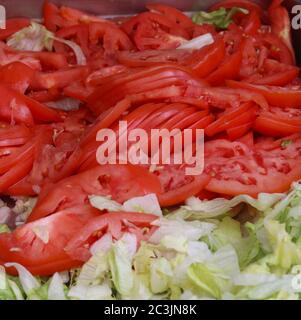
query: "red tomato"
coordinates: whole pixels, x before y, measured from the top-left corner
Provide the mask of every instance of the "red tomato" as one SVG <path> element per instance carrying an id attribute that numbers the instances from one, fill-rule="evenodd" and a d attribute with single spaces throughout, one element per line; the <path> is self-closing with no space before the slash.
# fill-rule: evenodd
<path id="1" fill-rule="evenodd" d="M 127 51 L 119 52 L 117 57 L 119 62 L 129 67 L 158 66 L 164 64 L 173 64 L 177 65 L 179 64 L 183 65 L 185 62 L 191 55 L 193 51 L 191 50 L 183 49 L 157 50 L 147 50 L 135 52 Z"/>
<path id="2" fill-rule="evenodd" d="M 73 81 L 77 81 L 85 79 L 88 73 L 88 68 L 83 66 L 78 66 L 80 67 L 75 67 L 63 70 L 53 72 L 43 73 L 36 73 L 34 78 L 31 84 L 31 88 L 35 90 L 52 89 L 61 89 L 69 85 Z"/>
<path id="3" fill-rule="evenodd" d="M 209 75 L 206 79 L 211 85 L 218 85 L 223 84 L 225 80 L 229 79 L 233 79 L 233 80 L 237 79 L 239 72 L 242 59 L 242 50 L 238 50 L 238 51 L 229 56 L 227 56 L 217 69 L 211 73 Z"/>
<path id="4" fill-rule="evenodd" d="M 52 186 L 48 185 L 41 193 L 37 204 L 29 217 L 29 221 L 33 221 L 59 210 L 88 202 L 88 196 L 93 194 L 107 196 L 111 195 L 113 199 L 121 203 L 133 197 L 153 193 L 160 194 L 161 190 L 160 184 L 156 177 L 145 169 L 137 166 L 127 165 L 107 165 L 95 167 L 95 168 L 67 178 Z"/>
<path id="5" fill-rule="evenodd" d="M 72 40 L 76 42 L 81 48 L 86 57 L 89 57 L 90 53 L 89 44 L 89 29 L 87 25 L 76 25 L 74 26 L 66 27 L 61 29 L 56 32 L 56 36 L 63 39 Z M 63 44 L 59 42 L 55 42 L 54 45 L 56 52 L 67 54 L 70 52 L 70 48 Z M 75 59 L 74 54 L 72 50 L 71 54 Z"/>
<path id="6" fill-rule="evenodd" d="M 0 29 L 0 41 L 5 40 L 12 35 L 22 29 L 29 26 L 31 22 L 30 23 L 30 19 L 26 18 L 12 18 L 6 20 L 6 28 L 4 29 Z"/>
<path id="7" fill-rule="evenodd" d="M 261 26 L 260 16 L 256 10 L 251 10 L 251 11 L 248 15 L 243 24 L 244 33 L 251 35 L 256 35 Z"/>
<path id="8" fill-rule="evenodd" d="M 43 8 L 43 18 L 45 27 L 49 30 L 55 32 L 57 29 L 57 27 L 61 27 L 63 24 L 63 20 L 61 16 L 60 15 L 58 7 L 52 3 L 46 0 L 44 3 Z"/>
<path id="9" fill-rule="evenodd" d="M 300 135 L 284 149 L 280 146 L 272 147 L 266 150 L 263 144 L 255 150 L 240 142 L 230 142 L 226 140 L 216 140 L 205 143 L 205 164 L 206 168 L 205 172 L 212 177 L 206 189 L 210 191 L 233 196 L 241 194 L 246 194 L 255 197 L 261 192 L 275 193 L 278 192 L 285 192 L 289 189 L 292 182 L 301 178 L 301 170 L 298 164 L 300 160 L 300 154 L 299 150 L 301 143 L 301 137 Z M 265 143 L 271 146 L 270 142 Z"/>
<path id="10" fill-rule="evenodd" d="M 216 39 L 214 43 L 208 46 L 207 46 L 200 50 L 195 51 L 185 62 L 186 66 L 191 68 L 201 79 L 207 76 L 218 67 L 223 60 L 225 56 L 225 45 L 223 39 Z"/>
<path id="11" fill-rule="evenodd" d="M 192 196 L 196 195 L 203 190 L 210 181 L 210 177 L 206 174 L 198 175 L 194 176 L 186 175 L 184 169 L 178 166 L 167 165 L 169 166 L 164 166 L 164 168 L 154 172 L 159 178 L 161 182 L 163 188 L 163 192 L 158 198 L 161 206 L 164 207 L 172 206 L 181 204 L 185 202 L 185 200 Z"/>
<path id="12" fill-rule="evenodd" d="M 137 15 L 125 22 L 121 25 L 122 29 L 131 37 L 134 39 L 136 45 L 139 50 L 152 49 L 156 49 L 163 48 L 161 49 L 173 48 L 177 47 L 182 41 L 189 38 L 189 33 L 183 28 L 178 24 L 173 21 L 173 19 L 161 14 L 159 14 L 152 12 L 145 12 Z"/>
<path id="13" fill-rule="evenodd" d="M 28 97 L 42 103 L 49 102 L 51 102 L 59 100 L 62 96 L 62 95 L 59 89 L 55 88 L 52 88 L 48 90 L 32 91 L 28 93 Z"/>
<path id="14" fill-rule="evenodd" d="M 262 41 L 264 45 L 268 47 L 269 51 L 269 57 L 270 55 L 273 59 L 277 59 L 279 62 L 284 63 L 290 65 L 294 65 L 294 57 L 292 53 L 285 43 L 283 43 L 281 39 L 275 35 L 273 34 L 267 33 L 262 35 Z"/>
<path id="15" fill-rule="evenodd" d="M 83 226 L 90 220 L 98 216 L 100 212 L 96 209 L 86 206 L 80 206 L 71 208 L 56 213 L 48 217 L 29 223 L 17 228 L 11 233 L 4 233 L 0 234 L 0 264 L 13 261 L 21 264 L 29 270 L 33 275 L 51 275 L 56 272 L 67 270 L 81 265 L 81 261 L 71 258 L 64 250 L 68 242 L 74 235 L 79 233 Z M 16 273 L 14 269 L 9 268 L 8 271 L 14 274 Z M 13 248 L 17 250 L 10 250 Z"/>
<path id="16" fill-rule="evenodd" d="M 210 7 L 210 11 L 218 10 L 220 8 L 230 8 L 235 7 L 244 8 L 250 11 L 256 11 L 260 17 L 263 16 L 263 11 L 261 7 L 257 4 L 252 1 L 244 0 L 224 0 L 220 1 Z"/>
<path id="17" fill-rule="evenodd" d="M 28 176 L 25 177 L 16 183 L 12 185 L 6 190 L 5 194 L 12 196 L 30 196 L 28 197 L 36 196 L 37 194 L 37 190 L 33 186 L 28 180 Z M 32 190 L 35 189 L 36 191 Z"/>
<path id="18" fill-rule="evenodd" d="M 0 79 L 1 83 L 5 84 L 18 91 L 22 93 L 24 93 L 30 84 L 33 78 L 34 74 L 35 71 L 31 68 L 24 64 L 20 62 L 13 62 L 11 63 L 1 67 L 0 70 Z"/>
<path id="19" fill-rule="evenodd" d="M 243 82 L 239 82 L 231 80 L 226 80 L 226 84 L 232 88 L 237 88 L 250 90 L 252 92 L 262 94 L 271 105 L 284 107 L 295 108 L 301 108 L 301 90 L 299 86 L 295 87 L 284 87 L 270 86 L 256 85 L 250 84 Z"/>
<path id="20" fill-rule="evenodd" d="M 11 126 L 7 125 L 0 128 L 0 147 L 5 147 L 22 145 L 28 141 L 32 135 L 32 133 L 30 129 L 23 125 L 17 125 Z"/>
<path id="21" fill-rule="evenodd" d="M 193 86 L 189 85 L 185 92 L 185 97 L 195 98 L 201 101 L 206 102 L 209 106 L 220 109 L 226 109 L 232 107 L 238 107 L 243 102 L 248 102 L 252 101 L 259 105 L 262 109 L 267 109 L 268 105 L 264 97 L 260 94 L 255 92 L 251 92 L 247 90 L 241 90 L 237 89 L 210 87 L 202 86 Z M 231 80 L 226 80 L 227 82 Z"/>
<path id="22" fill-rule="evenodd" d="M 115 241 L 122 237 L 123 233 L 127 232 L 135 234 L 137 238 L 138 246 L 141 240 L 146 241 L 156 228 L 151 223 L 158 219 L 158 216 L 150 214 L 137 213 L 131 212 L 114 212 L 105 214 L 90 220 L 68 243 L 65 250 L 73 260 L 87 261 L 92 256 L 89 250 L 92 244 L 99 239 L 105 234 L 110 233 Z"/>
<path id="23" fill-rule="evenodd" d="M 273 107 L 268 111 L 264 111 L 260 113 L 260 115 L 257 119 L 254 124 L 254 130 L 268 136 L 283 137 L 301 131 L 301 111 L 298 109 L 283 108 L 279 108 Z"/>
<path id="24" fill-rule="evenodd" d="M 230 128 L 226 130 L 228 136 L 231 141 L 236 140 L 242 137 L 243 136 L 252 128 L 254 121 L 250 121 L 252 122 L 249 122 L 239 125 L 235 127 Z"/>
<path id="25" fill-rule="evenodd" d="M 248 102 L 241 104 L 238 108 L 228 109 L 214 122 L 209 125 L 205 130 L 205 133 L 210 136 L 212 136 L 225 130 L 228 130 L 235 127 L 254 121 L 256 116 L 256 108 L 252 102 Z"/>
<path id="26" fill-rule="evenodd" d="M 301 132 L 301 128 L 300 125 L 298 126 L 286 123 L 287 122 L 279 121 L 263 116 L 259 116 L 256 120 L 253 127 L 255 131 L 268 136 L 280 137 L 284 137 L 291 134 L 299 132 Z"/>
<path id="27" fill-rule="evenodd" d="M 263 85 L 284 86 L 292 82 L 298 75 L 300 70 L 298 67 L 292 66 L 285 64 L 280 63 L 274 60 L 269 59 L 265 59 L 262 67 L 261 74 L 257 73 L 248 78 L 244 79 L 244 81 L 249 82 L 254 84 Z"/>
<path id="28" fill-rule="evenodd" d="M 116 26 L 112 26 L 110 23 L 104 22 L 94 22 L 89 24 L 89 38 L 92 45 L 96 45 L 101 43 L 107 55 L 111 55 L 115 53 L 120 50 L 129 50 L 133 48 L 133 46 L 130 40 L 124 31 L 123 31 Z"/>
<path id="29" fill-rule="evenodd" d="M 271 25 L 272 31 L 274 34 L 278 36 L 289 49 L 293 58 L 293 61 L 295 61 L 295 55 L 294 50 L 292 45 L 291 26 L 291 22 L 287 9 L 281 5 L 283 1 L 284 0 L 273 0 L 268 10 L 268 14 Z"/>
<path id="30" fill-rule="evenodd" d="M 200 85 L 201 81 L 197 79 L 195 75 L 188 69 L 180 66 L 171 66 L 163 65 L 145 69 L 132 71 L 129 75 L 125 76 L 122 74 L 112 77 L 112 80 L 108 79 L 108 82 L 104 85 L 95 88 L 94 92 L 88 99 L 88 105 L 94 113 L 99 114 L 103 111 L 115 105 L 119 101 L 130 95 L 137 95 L 133 98 L 137 102 L 143 102 L 149 97 L 151 101 L 151 94 L 147 96 L 146 92 L 157 89 L 159 90 L 166 91 L 163 89 L 172 86 L 176 91 L 176 85 L 183 85 L 188 82 Z M 172 93 L 167 93 L 167 97 L 162 91 L 161 93 L 155 92 L 153 96 L 156 99 L 168 98 L 168 95 L 175 96 L 180 94 Z"/>
<path id="31" fill-rule="evenodd" d="M 21 58 L 31 58 L 39 60 L 42 65 L 44 71 L 53 70 L 58 70 L 69 66 L 68 65 L 65 55 L 59 53 L 51 52 L 46 52 L 40 51 L 42 52 L 21 51 L 19 54 Z"/>
<path id="32" fill-rule="evenodd" d="M 160 13 L 165 16 L 176 24 L 184 28 L 188 28 L 193 27 L 193 23 L 191 19 L 183 13 L 177 9 L 173 7 L 167 5 L 155 3 L 151 3 L 153 4 L 147 4 L 146 7 L 151 11 Z"/>

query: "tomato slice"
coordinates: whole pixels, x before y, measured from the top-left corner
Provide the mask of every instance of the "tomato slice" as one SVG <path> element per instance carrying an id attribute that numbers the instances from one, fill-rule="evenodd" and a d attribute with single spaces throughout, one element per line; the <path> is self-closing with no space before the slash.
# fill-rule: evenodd
<path id="1" fill-rule="evenodd" d="M 190 66 L 195 73 L 201 78 L 208 76 L 211 72 L 217 68 L 223 60 L 225 56 L 225 45 L 223 39 L 216 39 L 214 43 L 202 49 L 195 52 L 185 61 L 185 65 Z"/>
<path id="2" fill-rule="evenodd" d="M 300 69 L 296 67 L 285 64 L 280 63 L 274 60 L 269 59 L 265 59 L 262 67 L 263 71 L 263 74 L 255 74 L 248 78 L 243 80 L 254 84 L 262 85 L 284 86 L 290 83 L 298 76 Z"/>
<path id="3" fill-rule="evenodd" d="M 16 183 L 10 186 L 5 192 L 5 194 L 12 196 L 25 196 L 32 197 L 37 195 L 37 191 L 29 181 L 29 177 L 28 175 Z M 36 191 L 32 190 L 35 189 Z"/>
<path id="4" fill-rule="evenodd" d="M 262 115 L 257 118 L 255 122 L 253 127 L 255 131 L 263 134 L 269 136 L 280 137 L 284 137 L 294 133 L 301 132 L 301 126 L 299 125 L 294 125 L 280 120 L 276 120 L 267 116 Z"/>
<path id="5" fill-rule="evenodd" d="M 133 46 L 130 40 L 124 31 L 123 31 L 116 26 L 110 24 L 106 22 L 94 22 L 89 24 L 89 38 L 92 45 L 96 45 L 101 42 L 105 51 L 109 55 L 114 54 L 120 50 L 129 50 L 133 48 Z"/>
<path id="6" fill-rule="evenodd" d="M 63 24 L 63 20 L 59 13 L 59 11 L 58 7 L 54 4 L 46 0 L 44 3 L 43 8 L 43 12 L 44 24 L 47 29 L 51 31 L 56 31 L 58 26 L 60 26 L 60 28 Z"/>
<path id="7" fill-rule="evenodd" d="M 163 30 L 165 34 L 168 34 L 181 37 L 185 39 L 189 39 L 189 32 L 173 21 L 173 19 L 163 15 L 152 12 L 144 12 L 139 14 L 124 22 L 121 27 L 130 37 L 134 37 L 136 46 L 141 50 L 148 49 L 156 49 L 157 47 L 146 48 L 142 43 L 144 38 L 153 38 L 155 34 L 162 33 Z M 163 39 L 159 40 L 156 44 L 157 46 L 164 45 Z M 141 34 L 140 36 L 135 38 L 135 35 L 137 32 Z"/>
<path id="8" fill-rule="evenodd" d="M 241 194 L 246 194 L 255 197 L 261 192 L 275 193 L 278 192 L 285 192 L 289 189 L 292 182 L 301 178 L 301 170 L 297 163 L 300 161 L 300 154 L 298 150 L 301 143 L 300 133 L 287 147 L 283 148 L 278 143 L 274 148 L 270 141 L 261 143 L 260 147 L 251 148 L 240 142 L 232 142 L 225 140 L 216 140 L 205 143 L 205 172 L 211 176 L 211 180 L 205 189 L 209 191 L 233 196 Z M 266 146 L 270 146 L 267 151 Z"/>
<path id="9" fill-rule="evenodd" d="M 222 0 L 211 6 L 209 10 L 212 11 L 217 10 L 220 8 L 228 8 L 237 7 L 244 8 L 250 11 L 256 11 L 261 18 L 263 15 L 263 11 L 261 7 L 257 4 L 252 1 L 244 0 Z"/>
<path id="10" fill-rule="evenodd" d="M 160 194 L 161 190 L 160 182 L 155 176 L 142 167 L 129 165 L 104 165 L 95 168 L 67 178 L 53 185 L 49 185 L 45 187 L 40 196 L 37 204 L 29 217 L 29 221 L 33 221 L 40 218 L 62 209 L 85 203 L 88 201 L 88 195 L 94 195 L 92 194 L 107 196 L 111 195 L 113 199 L 121 203 L 133 197 L 153 193 Z"/>
<path id="11" fill-rule="evenodd" d="M 129 51 L 125 51 L 119 52 L 117 58 L 119 62 L 129 67 L 137 67 L 152 66 L 156 66 L 164 64 L 185 64 L 185 62 L 191 55 L 193 51 L 186 49 L 167 49 L 163 50 L 146 50 L 135 52 Z"/>
<path id="12" fill-rule="evenodd" d="M 247 89 L 253 92 L 262 94 L 271 105 L 285 107 L 293 108 L 297 108 L 301 107 L 301 90 L 299 86 L 290 88 L 290 87 L 265 86 L 261 85 L 256 85 L 250 84 L 243 82 L 239 82 L 231 80 L 227 80 L 226 82 L 229 87 L 236 88 Z"/>
<path id="13" fill-rule="evenodd" d="M 295 53 L 292 44 L 291 27 L 291 23 L 289 15 L 287 9 L 283 6 L 281 5 L 283 1 L 284 0 L 273 0 L 269 8 L 268 9 L 268 13 L 269 19 L 271 24 L 272 32 L 280 38 L 289 49 L 293 58 L 293 61 L 295 61 Z"/>
<path id="14" fill-rule="evenodd" d="M 23 125 L 14 125 L 16 126 L 3 125 L 0 129 L 0 147 L 16 146 L 21 145 L 22 145 L 28 141 L 32 135 L 32 133 L 30 129 Z"/>
<path id="15" fill-rule="evenodd" d="M 83 261 L 87 261 L 91 256 L 90 249 L 91 245 L 105 234 L 110 233 L 115 241 L 116 240 L 120 239 L 124 232 L 129 232 L 135 234 L 137 239 L 138 246 L 141 240 L 146 241 L 153 232 L 155 228 L 152 224 L 159 217 L 151 214 L 147 214 L 131 212 L 114 212 L 112 213 L 104 214 L 89 221 L 68 243 L 65 249 L 72 259 Z"/>
<path id="16" fill-rule="evenodd" d="M 153 4 L 148 4 L 147 3 L 146 8 L 153 12 L 158 12 L 165 16 L 176 24 L 184 28 L 189 28 L 193 26 L 193 23 L 191 19 L 179 10 L 173 7 L 167 5 L 155 3 L 151 3 Z"/>
<path id="17" fill-rule="evenodd" d="M 19 54 L 21 58 L 30 58 L 39 60 L 42 66 L 45 71 L 59 70 L 59 69 L 68 67 L 68 63 L 66 58 L 65 55 L 59 53 L 53 52 L 45 52 L 43 51 L 39 52 L 25 51 L 21 51 Z"/>
<path id="18" fill-rule="evenodd" d="M 239 125 L 238 126 L 227 129 L 226 131 L 231 141 L 232 140 L 236 140 L 242 137 L 243 136 L 252 128 L 254 121 L 253 121 Z"/>
<path id="19" fill-rule="evenodd" d="M 212 136 L 225 130 L 228 130 L 235 127 L 251 122 L 255 120 L 256 114 L 256 108 L 252 102 L 248 102 L 242 104 L 237 108 L 226 110 L 225 113 L 220 116 L 216 121 L 211 124 L 205 129 L 205 133 L 209 136 Z"/>
<path id="20" fill-rule="evenodd" d="M 35 275 L 51 275 L 56 272 L 64 271 L 81 265 L 80 261 L 71 258 L 64 250 L 68 242 L 75 234 L 79 233 L 82 228 L 89 220 L 99 216 L 99 211 L 89 206 L 79 206 L 55 213 L 51 216 L 29 223 L 17 228 L 11 233 L 4 233 L 0 234 L 0 264 L 13 261 L 21 264 Z M 14 269 L 9 268 L 8 271 L 14 274 L 16 273 Z"/>
<path id="21" fill-rule="evenodd" d="M 0 70 L 0 79 L 1 83 L 5 84 L 18 91 L 22 93 L 26 91 L 30 84 L 34 76 L 35 71 L 31 68 L 24 64 L 20 62 L 13 62 L 11 63 L 1 67 Z"/>
<path id="22" fill-rule="evenodd" d="M 87 25 L 75 25 L 68 27 L 62 28 L 56 32 L 56 36 L 63 39 L 72 40 L 76 42 L 81 48 L 86 57 L 90 57 L 89 40 L 89 29 Z M 65 45 L 61 43 L 56 41 L 54 44 L 54 49 L 55 47 L 56 52 L 62 53 L 68 55 L 72 55 L 74 59 L 73 60 L 73 61 L 75 65 L 75 60 L 74 53 L 69 51 L 71 50 Z"/>
<path id="23" fill-rule="evenodd" d="M 184 170 L 182 168 L 178 168 L 171 166 L 167 166 L 163 169 L 155 172 L 158 176 L 162 184 L 164 190 L 162 194 L 158 197 L 160 205 L 163 207 L 167 207 L 181 204 L 185 202 L 185 200 L 192 196 L 196 195 L 203 190 L 210 181 L 210 177 L 205 174 L 194 176 L 185 176 Z"/>
<path id="24" fill-rule="evenodd" d="M 233 80 L 237 79 L 238 75 L 239 75 L 240 67 L 242 59 L 242 52 L 243 51 L 239 50 L 238 51 L 229 56 L 227 56 L 217 69 L 210 74 L 206 79 L 211 85 L 218 85 L 223 84 L 225 80 L 229 79 L 233 79 Z"/>
<path id="25" fill-rule="evenodd" d="M 88 67 L 75 67 L 64 70 L 61 70 L 53 72 L 43 73 L 36 73 L 34 78 L 31 84 L 31 88 L 35 90 L 52 89 L 62 89 L 70 84 L 70 82 L 84 80 L 88 73 Z"/>

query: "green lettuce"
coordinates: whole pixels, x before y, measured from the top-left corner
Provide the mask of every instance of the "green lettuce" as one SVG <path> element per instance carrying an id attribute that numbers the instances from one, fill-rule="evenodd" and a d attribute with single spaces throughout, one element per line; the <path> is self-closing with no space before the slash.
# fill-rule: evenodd
<path id="1" fill-rule="evenodd" d="M 227 9 L 222 7 L 222 8 L 212 12 L 200 11 L 194 14 L 193 13 L 192 19 L 194 23 L 199 24 L 212 24 L 218 28 L 221 29 L 227 29 L 229 25 L 233 22 L 233 17 L 238 13 L 247 14 L 250 12 L 247 10 L 242 8 L 234 7 L 230 8 L 232 9 Z"/>

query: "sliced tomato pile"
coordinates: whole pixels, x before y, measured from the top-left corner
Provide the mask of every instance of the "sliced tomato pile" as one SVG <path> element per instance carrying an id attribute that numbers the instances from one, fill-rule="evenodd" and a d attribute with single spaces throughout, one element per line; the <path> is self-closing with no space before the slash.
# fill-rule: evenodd
<path id="1" fill-rule="evenodd" d="M 209 13 L 221 9 L 242 8 L 233 17 L 226 29 L 210 23 L 198 24 L 176 8 L 161 4 L 149 4 L 146 11 L 127 18 L 105 19 L 69 7 L 56 5 L 46 1 L 43 8 L 43 24 L 55 37 L 51 50 L 33 51 L 18 50 L 9 45 L 14 34 L 32 24 L 28 18 L 7 19 L 7 29 L 0 31 L 0 193 L 7 196 L 37 196 L 38 200 L 26 224 L 9 233 L 0 234 L 0 264 L 11 261 L 21 263 L 35 274 L 45 275 L 79 266 L 90 257 L 90 247 L 106 233 L 119 240 L 126 231 L 136 235 L 138 245 L 141 240 L 147 240 L 154 229 L 152 223 L 157 217 L 140 213 L 109 212 L 93 209 L 89 203 L 89 195 L 108 196 L 121 203 L 131 198 L 152 193 L 156 194 L 162 208 L 180 205 L 191 196 L 208 199 L 246 194 L 256 197 L 261 192 L 286 192 L 293 181 L 301 179 L 301 82 L 292 44 L 289 15 L 281 0 L 273 0 L 266 12 L 254 2 L 246 0 L 224 0 L 209 8 Z M 186 129 L 192 129 L 192 145 L 195 146 L 197 129 L 204 129 L 205 139 L 204 171 L 197 175 L 186 175 L 187 166 L 175 163 L 158 165 L 106 164 L 98 156 L 99 147 L 105 144 L 96 137 L 100 129 L 111 129 L 120 141 L 128 137 L 119 130 L 120 121 L 127 121 L 129 134 L 133 129 L 144 129 L 149 135 L 152 129 L 179 130 L 180 134 Z M 213 42 L 201 47 L 186 47 L 209 33 Z M 74 46 L 80 49 L 82 56 L 80 62 Z M 145 145 L 145 153 L 150 157 L 150 148 Z M 158 148 L 165 148 L 164 142 L 160 141 Z M 128 144 L 128 150 L 136 145 L 132 142 Z M 169 153 L 176 146 L 171 143 Z M 68 100 L 72 107 L 65 107 Z"/>

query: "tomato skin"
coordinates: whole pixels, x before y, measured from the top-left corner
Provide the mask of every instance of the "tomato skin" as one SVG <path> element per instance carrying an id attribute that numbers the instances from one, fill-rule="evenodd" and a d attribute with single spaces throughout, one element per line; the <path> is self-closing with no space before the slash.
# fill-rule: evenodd
<path id="1" fill-rule="evenodd" d="M 244 81 L 259 85 L 280 86 L 285 86 L 297 77 L 299 73 L 299 68 L 295 68 L 289 69 L 285 71 L 279 72 L 275 74 L 270 75 L 261 77 L 257 79 L 251 80 L 253 79 L 245 79 Z"/>
<path id="2" fill-rule="evenodd" d="M 146 8 L 153 12 L 159 12 L 163 15 L 167 17 L 175 23 L 184 28 L 188 28 L 193 27 L 193 23 L 191 19 L 187 16 L 177 9 L 173 7 L 167 5 L 155 3 L 151 3 L 146 5 Z"/>
<path id="3" fill-rule="evenodd" d="M 260 16 L 256 10 L 252 10 L 249 14 L 247 20 L 243 26 L 244 30 L 245 33 L 251 35 L 256 35 L 261 26 Z"/>
<path id="4" fill-rule="evenodd" d="M 56 31 L 58 26 L 62 26 L 63 22 L 63 20 L 61 16 L 59 15 L 59 11 L 58 7 L 54 4 L 46 0 L 44 3 L 43 8 L 43 12 L 44 24 L 47 29 L 54 32 Z"/>
<path id="5" fill-rule="evenodd" d="M 4 193 L 10 196 L 25 196 L 32 197 L 37 195 L 37 191 L 36 193 L 33 189 L 33 185 L 28 180 L 29 176 L 27 176 L 25 177 L 16 183 L 10 186 Z"/>
<path id="6" fill-rule="evenodd" d="M 74 26 L 73 26 L 62 28 L 56 32 L 56 36 L 60 38 L 67 39 L 75 39 L 78 44 L 81 48 L 86 57 L 90 57 L 89 40 L 89 30 L 87 25 L 76 25 Z M 67 55 L 68 54 L 68 50 L 65 45 L 55 41 L 54 46 L 56 51 Z"/>
<path id="7" fill-rule="evenodd" d="M 242 103 L 239 107 L 227 110 L 217 120 L 211 124 L 205 129 L 205 133 L 209 136 L 212 136 L 225 130 L 228 130 L 234 127 L 250 122 L 254 117 L 256 112 L 256 108 L 254 108 L 254 104 L 251 102 L 245 102 L 247 103 Z"/>
<path id="8" fill-rule="evenodd" d="M 24 28 L 29 26 L 31 22 L 30 23 L 30 19 L 24 18 L 12 18 L 6 20 L 6 28 L 4 29 L 0 29 L 0 39 L 1 41 L 5 40 L 13 34 Z"/>
<path id="9" fill-rule="evenodd" d="M 277 59 L 279 62 L 284 63 L 290 65 L 294 65 L 294 57 L 289 49 L 284 42 L 275 35 L 273 34 L 267 33 L 262 35 L 262 40 L 264 44 L 269 46 L 269 53 L 272 57 L 273 58 Z"/>
<path id="10" fill-rule="evenodd" d="M 288 88 L 258 85 L 249 84 L 244 82 L 239 82 L 231 80 L 227 80 L 226 83 L 229 87 L 234 88 L 247 89 L 254 92 L 262 94 L 271 105 L 284 107 L 295 108 L 301 108 L 301 89 L 295 90 Z"/>
<path id="11" fill-rule="evenodd" d="M 32 156 L 27 157 L 29 158 L 22 158 L 22 159 L 21 163 L 19 163 L 13 166 L 10 170 L 3 174 L 0 178 L 0 192 L 3 193 L 10 187 L 18 182 L 27 175 L 30 171 L 31 170 L 33 161 Z"/>
<path id="12" fill-rule="evenodd" d="M 295 53 L 292 44 L 291 27 L 291 23 L 289 15 L 287 9 L 281 5 L 283 1 L 284 0 L 273 0 L 269 8 L 268 9 L 268 13 L 269 19 L 271 24 L 272 32 L 280 38 L 289 49 L 291 53 L 293 60 L 294 63 L 295 61 Z"/>
<path id="13" fill-rule="evenodd" d="M 42 65 L 44 71 L 52 70 L 57 70 L 68 67 L 68 63 L 66 59 L 65 55 L 59 53 L 53 52 L 42 52 L 44 51 L 39 52 L 23 51 L 21 53 L 20 51 L 20 56 L 26 58 L 31 58 L 38 59 Z"/>
<path id="14" fill-rule="evenodd" d="M 244 8 L 250 11 L 256 11 L 259 16 L 262 17 L 263 15 L 263 11 L 261 7 L 257 4 L 252 1 L 244 0 L 222 0 L 211 6 L 209 10 L 212 11 L 218 10 L 218 9 L 222 7 L 227 8 L 237 7 Z"/>
<path id="15" fill-rule="evenodd" d="M 126 76 L 122 74 L 112 77 L 112 81 L 108 81 L 105 85 L 96 87 L 88 99 L 88 106 L 94 113 L 98 115 L 102 112 L 113 106 L 127 96 L 131 96 L 131 100 L 134 102 L 139 103 L 149 100 L 169 98 L 170 97 L 181 95 L 181 93 L 177 94 L 177 92 L 181 91 L 177 85 L 185 85 L 188 81 L 199 85 L 203 85 L 202 81 L 198 79 L 194 73 L 187 68 L 181 66 L 165 65 L 139 70 L 135 70 Z"/>
<path id="16" fill-rule="evenodd" d="M 218 68 L 209 75 L 206 79 L 211 85 L 219 85 L 223 84 L 225 80 L 229 80 L 230 79 L 234 80 L 237 79 L 239 73 L 240 67 L 242 60 L 242 50 L 238 50 L 238 51 L 227 57 L 224 60 Z"/>
<path id="17" fill-rule="evenodd" d="M 103 47 L 105 51 L 109 56 L 120 50 L 129 50 L 133 48 L 133 46 L 130 40 L 126 34 L 116 26 L 116 27 L 108 23 L 104 22 L 94 22 L 89 24 L 89 39 L 92 45 L 97 45 L 100 40 L 103 39 Z"/>
<path id="18" fill-rule="evenodd" d="M 69 177 L 56 184 L 46 186 L 40 195 L 38 202 L 29 217 L 28 221 L 32 221 L 48 215 L 60 209 L 82 204 L 88 202 L 88 195 L 94 194 L 99 195 L 111 195 L 113 199 L 121 203 L 133 197 L 152 193 L 161 194 L 161 186 L 159 180 L 145 169 L 138 166 L 126 165 L 102 165 L 73 176 Z"/>
<path id="19" fill-rule="evenodd" d="M 25 143 L 31 138 L 32 134 L 31 130 L 25 126 L 23 125 L 18 125 L 10 126 L 8 125 L 3 127 L 1 125 L 0 132 L 0 147 L 4 147 L 13 146 L 23 145 Z"/>
<path id="20" fill-rule="evenodd" d="M 34 76 L 35 71 L 31 68 L 24 64 L 20 62 L 12 62 L 12 63 L 5 65 L 0 68 L 0 79 L 1 83 L 5 84 L 18 91 L 22 93 L 24 93 L 30 84 Z"/>
<path id="21" fill-rule="evenodd" d="M 201 78 L 203 78 L 207 76 L 221 63 L 225 56 L 225 46 L 223 40 L 219 39 L 212 44 L 200 50 L 192 55 L 185 63 L 189 66 L 191 65 L 192 70 Z"/>
<path id="22" fill-rule="evenodd" d="M 65 87 L 70 84 L 70 82 L 74 81 L 83 80 L 88 73 L 88 67 L 75 67 L 73 68 L 47 73 L 36 73 L 34 78 L 31 84 L 31 88 L 35 90 L 52 89 L 61 89 Z"/>
<path id="23" fill-rule="evenodd" d="M 67 255 L 64 249 L 68 241 L 91 219 L 99 215 L 99 211 L 89 206 L 79 206 L 58 212 L 51 216 L 31 223 L 28 223 L 16 229 L 11 233 L 2 233 L 0 236 L 0 264 L 13 261 L 21 264 L 35 275 L 51 275 L 56 272 L 67 270 L 81 265 L 80 261 L 72 259 Z M 35 228 L 43 228 L 48 239 L 47 244 L 34 233 Z M 8 268 L 8 272 L 15 274 L 15 269 Z M 15 251 L 10 250 L 12 248 L 20 248 Z"/>
<path id="24" fill-rule="evenodd" d="M 301 132 L 301 125 L 295 125 L 287 123 L 284 121 L 272 119 L 268 117 L 263 116 L 259 116 L 256 120 L 253 127 L 255 131 L 268 136 L 279 137 L 284 137 L 294 133 Z"/>
<path id="25" fill-rule="evenodd" d="M 246 134 L 252 127 L 253 125 L 253 121 L 247 123 L 237 126 L 238 127 L 233 127 L 229 129 L 226 130 L 227 134 L 231 140 L 236 140 L 240 138 Z"/>

